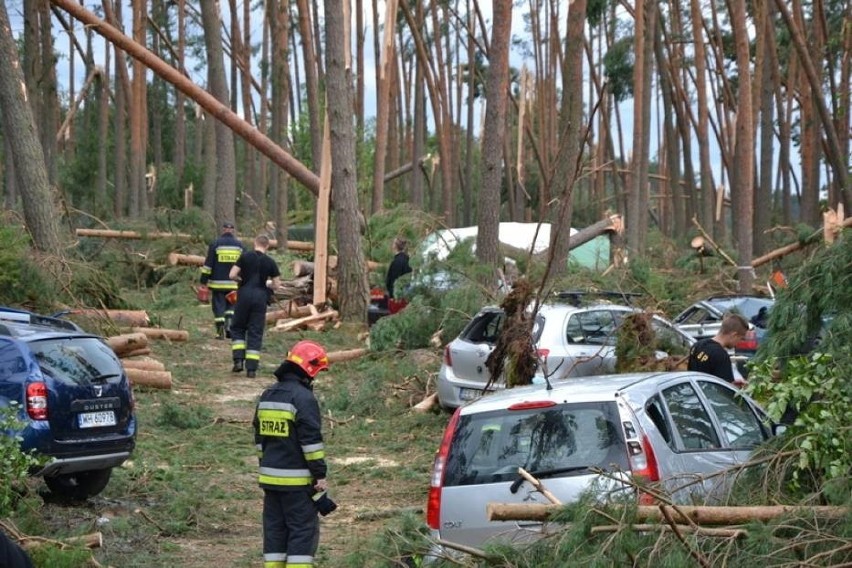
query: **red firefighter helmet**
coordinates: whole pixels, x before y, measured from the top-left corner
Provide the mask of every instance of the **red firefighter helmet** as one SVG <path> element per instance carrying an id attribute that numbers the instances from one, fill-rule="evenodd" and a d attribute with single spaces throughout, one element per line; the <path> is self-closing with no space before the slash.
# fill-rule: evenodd
<path id="1" fill-rule="evenodd" d="M 326 350 L 318 343 L 308 340 L 302 340 L 295 344 L 288 353 L 285 360 L 298 366 L 312 379 L 321 371 L 328 370 L 329 364 L 328 356 Z"/>

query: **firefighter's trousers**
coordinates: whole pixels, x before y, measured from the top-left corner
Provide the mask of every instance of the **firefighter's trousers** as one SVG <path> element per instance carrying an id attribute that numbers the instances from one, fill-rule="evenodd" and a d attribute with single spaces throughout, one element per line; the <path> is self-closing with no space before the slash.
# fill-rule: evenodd
<path id="1" fill-rule="evenodd" d="M 231 290 L 225 289 L 221 290 L 217 289 L 211 289 L 211 305 L 214 316 L 214 320 L 217 332 L 221 337 L 228 330 L 230 322 L 233 317 L 234 310 L 232 305 L 227 301 L 226 296 Z"/>
<path id="2" fill-rule="evenodd" d="M 263 538 L 264 568 L 309 568 L 313 566 L 313 558 L 319 542 L 319 521 L 316 507 L 311 497 L 312 488 L 307 487 L 303 489 L 279 491 L 264 489 L 263 526 Z"/>
<path id="3" fill-rule="evenodd" d="M 260 354 L 266 323 L 266 314 L 268 293 L 265 289 L 244 287 L 239 290 L 239 295 L 231 323 L 232 355 L 234 361 L 245 360 L 245 370 L 250 371 L 256 371 L 259 366 Z"/>

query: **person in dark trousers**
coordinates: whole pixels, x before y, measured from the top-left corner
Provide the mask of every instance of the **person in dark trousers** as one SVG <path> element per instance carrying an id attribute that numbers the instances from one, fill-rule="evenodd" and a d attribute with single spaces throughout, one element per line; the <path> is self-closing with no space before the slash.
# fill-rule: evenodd
<path id="1" fill-rule="evenodd" d="M 259 483 L 264 492 L 263 515 L 263 544 L 264 568 L 307 568 L 313 565 L 313 558 L 319 544 L 319 525 L 318 512 L 326 514 L 336 506 L 327 497 L 328 484 L 319 405 L 313 391 L 313 381 L 318 373 L 328 369 L 329 363 L 326 351 L 321 345 L 312 341 L 304 340 L 295 344 L 275 372 L 277 383 L 264 390 L 257 405 L 253 422 L 256 446 L 260 456 Z"/>
<path id="2" fill-rule="evenodd" d="M 745 318 L 738 314 L 729 314 L 724 317 L 718 333 L 713 337 L 700 340 L 690 349 L 687 370 L 702 372 L 716 376 L 728 382 L 741 386 L 745 383 L 741 377 L 735 378 L 731 359 L 728 350 L 732 348 L 743 339 L 750 326 Z"/>
<path id="3" fill-rule="evenodd" d="M 11 539 L 0 529 L 0 568 L 33 568 L 33 564 L 27 552 Z"/>
<path id="4" fill-rule="evenodd" d="M 269 247 L 269 238 L 265 235 L 258 235 L 254 241 L 254 250 L 242 254 L 230 271 L 230 278 L 237 281 L 239 285 L 232 323 L 231 322 L 233 372 L 238 373 L 245 369 L 248 378 L 255 378 L 258 369 L 263 336 L 266 325 L 266 314 L 267 306 L 274 290 L 280 286 L 280 271 L 275 261 L 266 254 Z"/>
<path id="5" fill-rule="evenodd" d="M 389 266 L 386 278 L 386 287 L 388 298 L 394 298 L 394 287 L 396 280 L 405 274 L 412 272 L 412 269 L 409 264 L 409 256 L 406 251 L 407 249 L 407 241 L 400 237 L 395 238 L 392 246 L 395 255 Z"/>
<path id="6" fill-rule="evenodd" d="M 237 289 L 237 283 L 230 278 L 230 271 L 245 249 L 242 243 L 234 236 L 235 228 L 233 223 L 227 221 L 222 224 L 222 232 L 220 236 L 209 244 L 206 258 L 201 270 L 200 283 L 202 288 L 206 287 L 212 292 L 210 300 L 213 312 L 217 339 L 223 339 L 229 335 L 230 322 L 233 316 L 233 306 L 225 299 L 228 293 Z"/>

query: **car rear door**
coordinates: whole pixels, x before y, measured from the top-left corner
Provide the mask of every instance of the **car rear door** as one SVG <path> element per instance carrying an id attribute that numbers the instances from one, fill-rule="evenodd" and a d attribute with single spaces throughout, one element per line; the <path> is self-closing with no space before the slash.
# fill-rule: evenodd
<path id="1" fill-rule="evenodd" d="M 48 419 L 52 440 L 50 448 L 38 448 L 42 452 L 59 457 L 73 445 L 76 452 L 81 450 L 80 442 L 88 441 L 95 444 L 100 440 L 112 440 L 130 435 L 129 431 L 132 414 L 132 395 L 128 380 L 119 361 L 112 350 L 99 338 L 91 336 L 69 336 L 31 341 L 29 345 L 48 390 Z"/>
<path id="2" fill-rule="evenodd" d="M 555 375 L 559 377 L 574 377 L 610 373 L 614 372 L 615 366 L 614 350 L 617 321 L 611 309 L 598 307 L 578 310 L 571 313 L 565 321 L 563 337 L 564 345 L 564 361 Z M 549 363 L 550 371 L 555 371 L 558 362 Z"/>
<path id="3" fill-rule="evenodd" d="M 488 382 L 489 374 L 485 364 L 486 359 L 493 349 L 502 326 L 505 316 L 502 310 L 495 308 L 480 311 L 463 330 L 457 339 L 450 343 L 449 347 L 453 363 L 453 371 L 459 379 L 479 383 L 483 386 Z"/>
<path id="4" fill-rule="evenodd" d="M 513 542 L 526 541 L 540 537 L 545 526 L 537 522 L 488 521 L 486 511 L 489 503 L 548 503 L 545 498 L 519 476 L 517 468 L 522 467 L 541 480 L 546 487 L 564 503 L 576 501 L 583 492 L 597 484 L 601 498 L 627 490 L 624 484 L 595 474 L 592 470 L 598 468 L 613 472 L 629 471 L 627 452 L 616 402 L 553 404 L 545 408 L 526 408 L 519 404 L 511 409 L 462 415 L 452 440 L 444 477 L 440 510 L 440 538 L 451 542 L 479 547 L 492 538 Z"/>

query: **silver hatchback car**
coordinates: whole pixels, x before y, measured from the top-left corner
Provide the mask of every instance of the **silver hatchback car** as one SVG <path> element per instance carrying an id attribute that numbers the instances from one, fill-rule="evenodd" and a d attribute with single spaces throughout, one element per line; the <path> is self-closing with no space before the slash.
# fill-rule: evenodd
<path id="1" fill-rule="evenodd" d="M 626 316 L 640 311 L 635 308 L 607 303 L 597 303 L 586 306 L 557 303 L 547 303 L 540 306 L 533 325 L 533 338 L 541 363 L 533 382 L 544 382 L 545 375 L 552 380 L 615 372 L 615 350 L 617 330 Z M 438 398 L 442 407 L 451 409 L 481 397 L 489 378 L 485 362 L 493 349 L 506 317 L 500 307 L 486 307 L 476 314 L 458 336 L 445 347 L 443 360 L 437 379 Z M 687 355 L 694 339 L 663 318 L 653 315 L 652 323 L 657 343 L 658 357 L 669 355 Z"/>
<path id="2" fill-rule="evenodd" d="M 758 405 L 727 382 L 695 371 L 594 376 L 573 379 L 552 386 L 540 385 L 504 390 L 460 408 L 451 417 L 434 462 L 427 506 L 427 523 L 435 539 L 479 548 L 492 539 L 522 543 L 536 538 L 545 530 L 543 524 L 488 521 L 485 507 L 490 503 L 547 503 L 546 499 L 518 473 L 521 467 L 542 481 L 545 487 L 564 503 L 574 502 L 589 489 L 601 500 L 635 498 L 645 505 L 653 502 L 648 494 L 638 493 L 624 480 L 628 477 L 645 479 L 680 503 L 713 502 L 724 495 L 734 476 L 721 473 L 748 460 L 754 448 L 772 436 L 772 426 Z"/>

